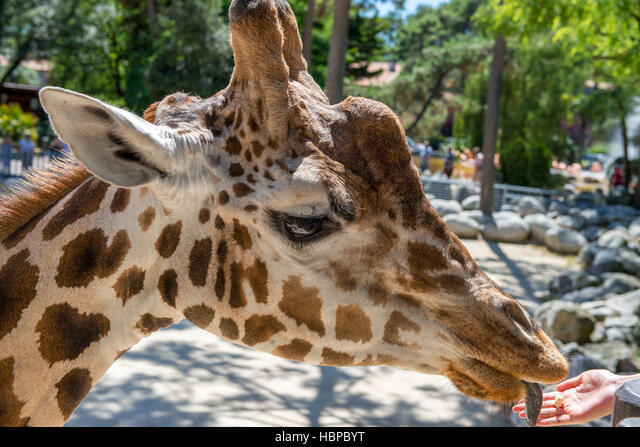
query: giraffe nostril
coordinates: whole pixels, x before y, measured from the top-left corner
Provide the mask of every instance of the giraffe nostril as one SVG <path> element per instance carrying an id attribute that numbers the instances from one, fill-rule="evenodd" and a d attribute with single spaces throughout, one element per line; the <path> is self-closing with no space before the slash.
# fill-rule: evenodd
<path id="1" fill-rule="evenodd" d="M 536 324 L 521 305 L 514 300 L 510 300 L 506 302 L 505 310 L 507 315 L 524 329 L 529 332 L 534 332 L 536 329 Z"/>

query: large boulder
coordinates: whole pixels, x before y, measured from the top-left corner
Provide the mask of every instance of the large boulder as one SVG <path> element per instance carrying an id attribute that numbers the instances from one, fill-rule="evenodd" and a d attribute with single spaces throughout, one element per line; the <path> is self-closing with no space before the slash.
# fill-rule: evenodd
<path id="1" fill-rule="evenodd" d="M 545 234 L 544 243 L 550 250 L 564 254 L 577 254 L 587 243 L 586 238 L 578 232 L 567 228 L 555 227 L 548 230 Z"/>
<path id="2" fill-rule="evenodd" d="M 480 201 L 481 199 L 480 195 L 471 195 L 462 200 L 461 205 L 464 211 L 465 210 L 475 210 L 479 209 L 480 205 Z"/>
<path id="3" fill-rule="evenodd" d="M 440 216 L 441 217 L 451 214 L 457 214 L 463 211 L 462 206 L 458 202 L 454 200 L 449 200 L 435 199 L 431 201 L 431 204 L 435 209 Z"/>
<path id="4" fill-rule="evenodd" d="M 527 196 L 523 196 L 518 202 L 518 214 L 522 217 L 532 214 L 537 214 L 546 212 L 544 204 L 538 199 L 533 197 Z"/>
<path id="5" fill-rule="evenodd" d="M 552 278 L 548 285 L 549 293 L 553 298 L 557 298 L 568 293 L 588 287 L 598 286 L 602 284 L 603 280 L 599 277 L 582 271 L 578 271 L 574 272 L 568 272 Z"/>
<path id="6" fill-rule="evenodd" d="M 523 219 L 529 226 L 531 230 L 532 239 L 536 242 L 540 243 L 544 243 L 544 238 L 547 231 L 552 228 L 557 226 L 555 222 L 545 214 L 539 213 L 525 215 Z"/>
<path id="7" fill-rule="evenodd" d="M 635 251 L 624 248 L 620 248 L 618 249 L 602 249 L 598 251 L 590 265 L 590 270 L 597 274 L 601 274 L 607 272 L 616 272 L 627 273 L 633 275 L 640 273 L 640 257 Z"/>
<path id="8" fill-rule="evenodd" d="M 586 219 L 579 214 L 575 213 L 574 214 L 564 215 L 559 216 L 555 218 L 555 222 L 560 226 L 570 229 L 575 230 L 580 230 L 585 227 L 586 223 Z"/>
<path id="9" fill-rule="evenodd" d="M 478 235 L 482 229 L 482 225 L 475 220 L 463 213 L 459 214 L 448 214 L 442 218 L 449 229 L 459 237 L 464 238 L 474 239 L 478 237 Z"/>
<path id="10" fill-rule="evenodd" d="M 626 246 L 630 240 L 630 236 L 628 230 L 624 227 L 617 227 L 617 228 L 603 232 L 598 238 L 598 245 L 605 248 L 610 248 L 614 249 Z"/>
<path id="11" fill-rule="evenodd" d="M 499 242 L 520 243 L 528 239 L 530 232 L 530 226 L 521 218 L 517 214 L 509 212 L 498 212 L 493 214 L 493 219 L 483 221 L 482 235 L 487 240 Z"/>
<path id="12" fill-rule="evenodd" d="M 611 297 L 606 300 L 606 305 L 621 315 L 635 315 L 640 317 L 640 290 L 634 290 L 629 292 Z"/>
<path id="13" fill-rule="evenodd" d="M 547 334 L 560 340 L 565 343 L 576 342 L 580 344 L 588 342 L 593 331 L 594 331 L 596 322 L 594 318 L 577 304 L 570 302 L 554 300 L 541 304 L 536 311 L 534 317 L 541 327 Z"/>

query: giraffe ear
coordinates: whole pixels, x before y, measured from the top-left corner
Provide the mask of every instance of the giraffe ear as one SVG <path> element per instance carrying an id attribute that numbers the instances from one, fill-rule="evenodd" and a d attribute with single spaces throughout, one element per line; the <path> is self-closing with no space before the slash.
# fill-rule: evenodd
<path id="1" fill-rule="evenodd" d="M 43 107 L 49 115 L 52 126 L 61 139 L 66 142 L 77 159 L 91 172 L 106 182 L 125 187 L 140 186 L 169 175 L 176 150 L 176 138 L 170 129 L 154 125 L 127 111 L 104 103 L 96 99 L 71 91 L 55 87 L 46 87 L 40 90 L 40 99 Z"/>

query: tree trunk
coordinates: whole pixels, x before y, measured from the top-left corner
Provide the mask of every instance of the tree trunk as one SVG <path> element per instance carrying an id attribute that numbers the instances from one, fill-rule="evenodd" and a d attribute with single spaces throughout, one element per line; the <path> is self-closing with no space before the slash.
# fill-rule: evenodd
<path id="1" fill-rule="evenodd" d="M 484 157 L 481 172 L 481 198 L 480 209 L 486 214 L 491 215 L 493 211 L 493 186 L 495 175 L 494 157 L 496 152 L 498 123 L 499 102 L 502 72 L 504 65 L 506 49 L 506 42 L 503 36 L 498 36 L 494 44 L 493 53 L 487 97 L 487 108 L 485 116 L 483 143 L 482 149 Z"/>
<path id="2" fill-rule="evenodd" d="M 157 20 L 157 1 L 155 0 L 147 0 L 147 8 L 148 16 L 150 24 L 155 24 Z"/>
<path id="3" fill-rule="evenodd" d="M 312 32 L 314 20 L 315 6 L 315 0 L 307 0 L 307 7 L 303 37 L 303 56 L 306 60 L 308 69 L 311 67 L 312 59 Z"/>
<path id="4" fill-rule="evenodd" d="M 334 19 L 329 55 L 326 84 L 327 88 L 327 95 L 331 104 L 339 103 L 342 99 L 342 92 L 346 61 L 347 40 L 348 36 L 350 0 L 335 0 Z"/>

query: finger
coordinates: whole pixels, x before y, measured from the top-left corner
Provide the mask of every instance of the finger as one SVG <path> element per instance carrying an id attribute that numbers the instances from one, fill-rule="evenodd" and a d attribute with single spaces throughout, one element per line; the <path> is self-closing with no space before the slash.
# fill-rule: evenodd
<path id="1" fill-rule="evenodd" d="M 556 389 L 561 392 L 571 388 L 574 388 L 582 383 L 582 375 L 578 375 L 578 376 L 571 378 L 556 385 Z"/>

